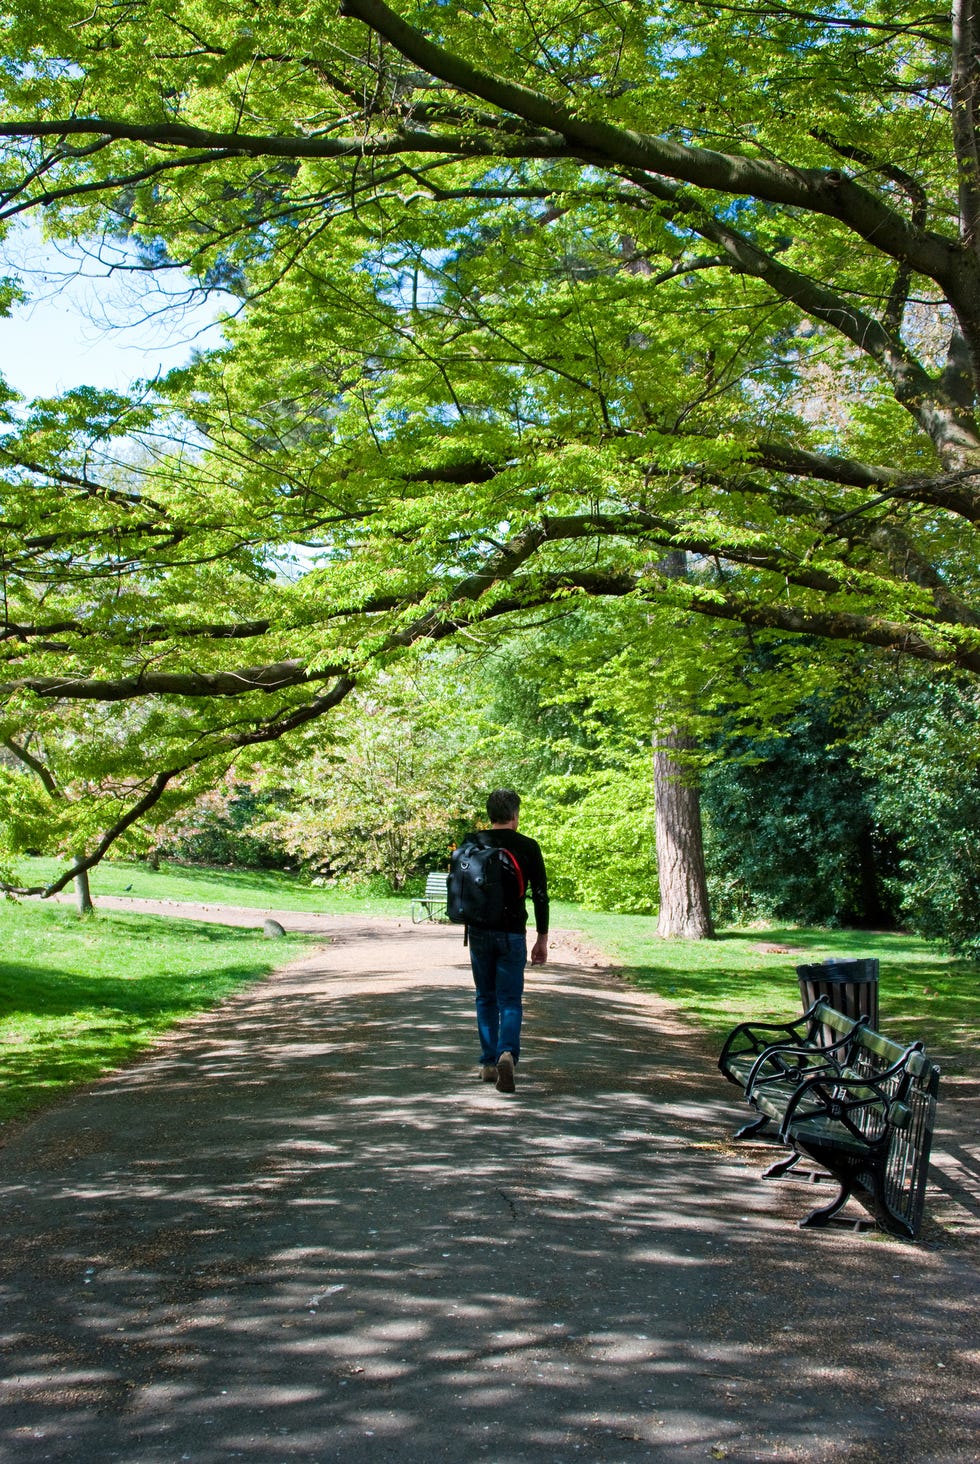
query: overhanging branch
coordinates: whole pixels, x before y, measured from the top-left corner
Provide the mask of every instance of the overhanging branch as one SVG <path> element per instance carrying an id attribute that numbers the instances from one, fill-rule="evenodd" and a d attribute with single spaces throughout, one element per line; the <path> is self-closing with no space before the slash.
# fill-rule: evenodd
<path id="1" fill-rule="evenodd" d="M 886 254 L 906 260 L 921 273 L 937 279 L 947 277 L 953 266 L 954 242 L 911 224 L 902 214 L 836 170 L 797 168 L 760 158 L 726 154 L 683 144 L 585 117 L 529 87 L 486 72 L 424 36 L 380 0 L 341 0 L 340 15 L 361 21 L 413 63 L 467 95 L 475 96 L 567 141 L 569 149 L 585 159 L 618 167 L 635 168 L 730 195 L 746 195 L 835 217 Z"/>

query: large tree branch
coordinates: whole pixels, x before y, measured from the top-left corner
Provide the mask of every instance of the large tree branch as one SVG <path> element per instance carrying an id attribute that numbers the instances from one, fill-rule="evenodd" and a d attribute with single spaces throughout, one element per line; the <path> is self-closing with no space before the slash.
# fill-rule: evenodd
<path id="1" fill-rule="evenodd" d="M 367 654 L 377 659 L 425 639 L 441 639 L 473 620 L 510 613 L 520 603 L 501 597 L 500 586 L 513 585 L 518 572 L 544 547 L 586 539 L 630 539 L 658 553 L 684 548 L 708 561 L 719 560 L 777 578 L 781 584 L 825 596 L 862 593 L 869 566 L 863 561 L 852 570 L 841 560 L 838 568 L 807 563 L 798 553 L 759 545 L 753 536 L 734 535 L 722 524 L 710 535 L 680 521 L 638 510 L 545 517 L 525 527 L 487 559 L 486 565 L 441 594 L 439 604 L 380 636 Z M 117 701 L 154 696 L 201 698 L 237 697 L 256 692 L 272 696 L 308 683 L 349 674 L 343 665 L 332 664 L 311 669 L 307 661 L 297 658 L 264 665 L 211 672 L 146 670 L 113 679 L 78 676 L 27 676 L 0 686 L 0 695 L 28 691 L 47 699 Z M 870 552 L 883 553 L 897 573 L 931 594 L 933 611 L 919 611 L 902 632 L 904 643 L 933 647 L 936 660 L 955 660 L 942 637 L 978 627 L 980 613 L 949 589 L 941 573 L 926 561 L 899 527 L 869 520 L 850 535 Z M 333 608 L 330 619 L 412 611 L 413 595 L 369 597 Z M 883 622 L 872 614 L 852 614 L 842 620 L 837 609 L 821 612 L 792 609 L 792 615 L 806 614 L 814 628 L 823 612 L 828 626 L 849 625 L 849 630 L 826 631 L 838 638 L 859 638 L 856 627 L 864 626 L 873 645 Z M 833 535 L 837 521 L 824 509 L 825 524 L 814 522 L 815 531 Z M 756 600 L 750 606 L 760 625 L 770 608 Z M 562 583 L 575 582 L 576 570 L 558 572 Z M 433 593 L 421 588 L 414 600 L 423 604 Z M 889 623 L 889 645 L 894 642 L 895 624 Z M 930 627 L 942 641 L 927 641 Z M 605 571 L 596 571 L 607 582 Z"/>
<path id="2" fill-rule="evenodd" d="M 671 141 L 585 117 L 536 90 L 485 71 L 425 37 L 380 0 L 341 0 L 341 15 L 362 21 L 412 62 L 463 93 L 477 97 L 567 141 L 569 149 L 588 160 L 647 171 L 732 195 L 746 195 L 835 217 L 879 249 L 933 278 L 947 278 L 954 263 L 955 244 L 942 236 L 913 226 L 902 214 L 836 170 L 797 168 L 760 158 L 726 154 Z"/>
<path id="3" fill-rule="evenodd" d="M 682 584 L 651 569 L 642 574 L 574 570 L 540 575 L 516 576 L 510 583 L 512 595 L 494 600 L 485 613 L 460 619 L 447 617 L 434 623 L 432 639 L 445 638 L 460 628 L 503 615 L 522 613 L 562 599 L 572 591 L 614 598 L 632 595 L 655 603 L 666 596 L 699 615 L 756 628 L 856 643 L 900 653 L 933 665 L 960 668 L 980 676 L 980 652 L 975 648 L 973 635 L 964 641 L 941 632 L 931 639 L 929 621 L 891 620 L 884 616 L 785 604 L 763 604 L 733 592 L 729 587 Z"/>
<path id="4" fill-rule="evenodd" d="M 48 885 L 19 886 L 0 880 L 0 889 L 7 893 L 26 896 L 39 895 L 46 898 L 58 893 L 77 877 L 84 874 L 97 865 L 121 835 L 155 806 L 173 781 L 192 764 L 187 764 L 161 771 L 154 777 L 147 791 L 103 833 L 91 853 L 79 859 Z"/>
<path id="5" fill-rule="evenodd" d="M 184 159 L 182 165 L 192 166 L 235 158 L 276 158 L 299 161 L 373 157 L 425 152 L 483 156 L 513 148 L 514 157 L 545 157 L 567 152 L 561 133 L 526 133 L 509 141 L 456 134 L 441 135 L 418 129 L 405 129 L 392 135 L 371 137 L 317 134 L 253 134 L 237 131 L 217 131 L 183 123 L 165 122 L 133 123 L 120 118 L 92 115 L 32 122 L 0 121 L 0 137 L 35 139 L 92 136 L 111 141 L 132 141 L 165 148 L 203 148 L 202 154 Z M 114 180 L 112 186 L 142 181 L 141 173 Z M 49 193 L 33 201 L 42 203 L 54 200 Z"/>
<path id="6" fill-rule="evenodd" d="M 114 679 L 79 676 L 32 676 L 0 684 L 0 697 L 27 690 L 46 699 L 116 702 L 151 696 L 166 696 L 196 698 L 235 697 L 254 692 L 273 695 L 308 683 L 348 674 L 349 666 L 333 663 L 310 670 L 307 662 L 297 658 L 265 665 L 213 672 L 144 670 Z M 519 532 L 488 561 L 485 567 L 460 581 L 450 596 L 454 602 L 475 601 L 501 580 L 505 580 L 544 543 L 548 533 L 542 524 L 534 524 Z M 372 653 L 378 657 L 428 636 L 431 627 L 441 616 L 433 610 L 381 640 Z M 362 614 L 383 609 L 412 608 L 411 596 L 339 607 L 337 613 Z"/>
<path id="7" fill-rule="evenodd" d="M 149 624 L 121 631 L 75 619 L 65 619 L 43 624 L 26 624 L 9 621 L 0 626 L 0 642 L 20 643 L 26 645 L 59 635 L 70 636 L 79 641 L 96 638 L 120 647 L 144 645 L 167 640 L 237 640 L 258 638 L 268 633 L 273 626 L 270 620 L 168 626 L 163 623 Z M 71 651 L 72 643 L 66 640 L 42 647 L 60 652 Z"/>
<path id="8" fill-rule="evenodd" d="M 980 486 L 980 468 L 972 467 L 936 475 L 911 475 L 895 468 L 775 442 L 761 442 L 752 447 L 747 456 L 747 465 L 794 478 L 807 479 L 873 492 L 877 496 L 852 512 L 858 515 L 889 500 L 941 507 L 972 522 L 980 522 Z M 404 476 L 406 484 L 447 482 L 460 484 L 486 482 L 507 469 L 508 463 L 476 458 Z M 695 457 L 682 470 L 699 477 L 704 471 Z M 798 505 L 812 513 L 813 507 L 800 500 Z M 745 488 L 733 480 L 732 486 Z"/>
<path id="9" fill-rule="evenodd" d="M 32 754 L 27 747 L 8 737 L 3 740 L 3 746 L 25 766 L 35 773 L 45 789 L 54 799 L 62 796 L 61 792 L 51 771 L 43 761 Z"/>
<path id="10" fill-rule="evenodd" d="M 886 33 L 889 37 L 897 38 L 913 36 L 933 44 L 941 43 L 947 20 L 946 12 L 940 9 L 931 14 L 927 12 L 916 16 L 912 20 L 877 21 L 863 15 L 843 16 L 833 12 L 813 11 L 803 8 L 771 3 L 767 0 L 755 5 L 723 4 L 715 2 L 712 8 L 720 12 L 750 16 L 765 22 L 774 16 L 782 16 L 814 23 L 823 28 Z M 691 5 L 693 0 L 682 0 L 686 4 Z"/>
<path id="11" fill-rule="evenodd" d="M 166 513 L 166 508 L 142 492 L 127 492 L 101 483 L 85 475 L 76 474 L 52 464 L 44 464 L 11 451 L 9 447 L 0 444 L 0 458 L 36 477 L 40 477 L 61 487 L 78 489 L 80 497 L 103 501 L 132 511 Z"/>
<path id="12" fill-rule="evenodd" d="M 861 513 L 890 499 L 927 506 L 939 506 L 972 522 L 980 522 L 980 488 L 972 486 L 980 480 L 980 468 L 971 467 L 935 476 L 912 476 L 884 466 L 865 464 L 856 460 L 768 442 L 753 449 L 750 461 L 773 471 L 851 487 L 880 491 L 877 497 L 852 513 Z"/>
<path id="13" fill-rule="evenodd" d="M 730 537 L 723 525 L 719 525 L 717 533 L 711 537 L 688 530 L 680 523 L 641 511 L 634 510 L 618 514 L 597 512 L 570 516 L 549 516 L 542 520 L 543 542 L 558 543 L 581 539 L 618 537 L 635 539 L 667 554 L 685 551 L 706 559 L 721 558 L 750 569 L 767 571 L 800 586 L 828 594 L 839 593 L 845 586 L 841 576 L 802 564 L 797 556 L 779 551 L 763 550 Z"/>
<path id="14" fill-rule="evenodd" d="M 11 893 L 49 897 L 57 893 L 78 876 L 96 866 L 124 833 L 149 812 L 159 801 L 174 780 L 194 767 L 234 751 L 276 740 L 332 710 L 353 691 L 356 682 L 350 677 L 339 677 L 328 692 L 301 706 L 277 715 L 265 723 L 240 732 L 226 732 L 209 742 L 203 752 L 157 774 L 144 794 L 105 830 L 90 853 L 76 861 L 55 880 L 45 886 L 19 887 L 0 881 L 0 889 Z"/>
<path id="15" fill-rule="evenodd" d="M 26 689 L 43 698 L 108 702 L 122 701 L 152 695 L 196 698 L 231 697 L 253 692 L 273 694 L 316 680 L 324 680 L 340 674 L 343 668 L 334 665 L 310 672 L 305 662 L 294 659 L 260 666 L 207 673 L 188 671 L 159 671 L 147 669 L 132 675 L 114 679 L 65 676 L 42 676 L 21 678 L 0 686 L 0 695 L 9 695 Z"/>
<path id="16" fill-rule="evenodd" d="M 766 550 L 727 539 L 722 528 L 715 537 L 700 537 L 678 524 L 645 513 L 635 512 L 617 515 L 596 513 L 578 516 L 546 518 L 543 522 L 548 543 L 582 538 L 612 536 L 634 537 L 675 554 L 679 544 L 689 553 L 777 576 L 785 584 L 831 596 L 860 590 L 865 568 L 850 576 L 844 563 L 837 572 L 812 566 L 793 553 L 780 550 Z M 952 592 L 941 574 L 915 547 L 896 524 L 874 523 L 862 535 L 862 542 L 885 557 L 896 575 L 928 591 L 935 607 L 931 615 L 922 614 L 922 625 L 944 625 L 954 629 L 980 628 L 980 611 Z"/>
<path id="17" fill-rule="evenodd" d="M 691 591 L 690 609 L 707 617 L 721 619 L 758 629 L 770 629 L 831 640 L 850 641 L 876 648 L 899 652 L 930 664 L 960 668 L 980 676 L 980 653 L 969 644 L 965 645 L 954 638 L 930 640 L 914 622 L 892 621 L 883 616 L 861 614 L 837 610 L 827 611 L 788 605 L 751 603 L 732 595 L 717 596 L 709 592 Z"/>
<path id="18" fill-rule="evenodd" d="M 538 608 L 575 590 L 614 598 L 632 595 L 655 604 L 665 596 L 699 615 L 749 627 L 848 642 L 900 653 L 936 666 L 955 667 L 980 676 L 980 651 L 952 637 L 929 638 L 925 627 L 912 621 L 890 620 L 883 616 L 801 606 L 758 603 L 717 586 L 706 588 L 677 582 L 650 569 L 641 579 L 634 575 L 575 571 L 544 576 L 528 576 L 526 587 L 516 582 L 511 600 L 502 603 L 502 614 Z"/>
<path id="19" fill-rule="evenodd" d="M 675 220 L 682 220 L 700 236 L 721 248 L 731 269 L 762 281 L 778 296 L 812 318 L 824 322 L 877 363 L 891 381 L 895 397 L 932 440 L 938 453 L 952 466 L 960 467 L 980 452 L 980 435 L 958 401 L 944 399 L 944 377 L 934 380 L 904 345 L 903 341 L 845 295 L 791 267 L 707 210 L 703 205 L 672 183 L 635 174 L 636 185 L 666 204 Z"/>

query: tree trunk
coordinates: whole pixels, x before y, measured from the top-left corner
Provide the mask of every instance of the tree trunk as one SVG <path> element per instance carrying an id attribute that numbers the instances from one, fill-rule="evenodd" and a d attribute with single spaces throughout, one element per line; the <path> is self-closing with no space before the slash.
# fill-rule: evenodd
<path id="1" fill-rule="evenodd" d="M 74 876 L 74 886 L 77 910 L 80 915 L 86 915 L 94 912 L 94 906 L 91 895 L 89 881 L 88 871 L 84 870 Z"/>
<path id="2" fill-rule="evenodd" d="M 709 939 L 714 936 L 705 872 L 699 792 L 695 770 L 677 762 L 672 754 L 694 748 L 694 741 L 677 730 L 658 734 L 654 752 L 656 846 L 660 903 L 657 934 L 663 938 Z"/>
<path id="3" fill-rule="evenodd" d="M 665 938 L 709 939 L 714 937 L 705 871 L 698 777 L 695 769 L 675 760 L 672 753 L 693 750 L 695 742 L 675 726 L 656 732 L 654 740 L 655 823 L 659 894 L 658 936 Z M 670 550 L 656 566 L 666 578 L 683 579 L 687 572 L 687 555 L 685 549 Z"/>

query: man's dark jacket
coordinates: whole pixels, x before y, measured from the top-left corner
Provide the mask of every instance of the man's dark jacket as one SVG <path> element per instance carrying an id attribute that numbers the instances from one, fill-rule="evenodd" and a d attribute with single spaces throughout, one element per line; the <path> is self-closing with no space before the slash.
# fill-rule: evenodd
<path id="1" fill-rule="evenodd" d="M 535 927 L 538 934 L 547 935 L 549 927 L 549 902 L 546 873 L 541 849 L 535 840 L 511 829 L 490 829 L 476 832 L 467 836 L 463 843 L 475 843 L 483 847 L 499 847 L 508 850 L 518 862 L 524 879 L 525 887 L 531 894 L 535 916 Z M 527 910 L 522 900 L 518 911 L 516 903 L 513 911 L 503 923 L 496 927 L 509 933 L 524 933 L 527 925 Z"/>

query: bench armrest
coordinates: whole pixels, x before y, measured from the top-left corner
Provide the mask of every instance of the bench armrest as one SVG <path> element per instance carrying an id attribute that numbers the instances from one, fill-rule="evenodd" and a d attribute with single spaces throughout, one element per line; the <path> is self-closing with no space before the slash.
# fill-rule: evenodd
<path id="1" fill-rule="evenodd" d="M 726 1039 L 718 1061 L 719 1068 L 727 1075 L 726 1062 L 730 1056 L 753 1051 L 761 1053 L 778 1044 L 761 1040 L 767 1034 L 782 1034 L 788 1042 L 799 1043 L 806 1037 L 808 1019 L 804 1016 L 791 1023 L 742 1023 L 736 1026 Z"/>
<path id="2" fill-rule="evenodd" d="M 868 1077 L 840 1073 L 832 1074 L 821 1073 L 804 1080 L 794 1091 L 787 1104 L 779 1132 L 781 1140 L 788 1140 L 794 1122 L 811 1123 L 815 1120 L 824 1119 L 840 1123 L 856 1138 L 868 1144 L 876 1143 L 876 1138 L 860 1126 L 859 1119 L 865 1111 L 871 1109 L 879 1116 L 883 1129 L 893 1125 L 892 1112 L 901 1125 L 907 1109 L 900 1097 L 886 1088 L 882 1074 Z"/>
<path id="3" fill-rule="evenodd" d="M 746 1100 L 751 1103 L 753 1092 L 758 1088 L 768 1083 L 778 1082 L 784 1085 L 788 1079 L 800 1083 L 809 1078 L 823 1074 L 834 1076 L 841 1074 L 844 1069 L 833 1049 L 844 1046 L 845 1038 L 831 1047 L 822 1048 L 776 1044 L 764 1050 L 756 1060 L 746 1080 L 745 1089 Z"/>
<path id="4" fill-rule="evenodd" d="M 845 1069 L 851 1056 L 851 1048 L 856 1039 L 855 1034 L 866 1024 L 866 1017 L 858 1020 L 853 1030 L 842 1035 L 833 1042 L 816 1046 L 809 1042 L 796 1046 L 789 1043 L 776 1043 L 769 1046 L 760 1053 L 746 1081 L 746 1096 L 757 1074 L 767 1060 L 777 1061 L 777 1054 L 788 1061 L 787 1072 L 793 1070 L 794 1065 L 791 1059 L 797 1059 L 795 1066 L 801 1078 L 809 1071 L 824 1067 Z"/>

